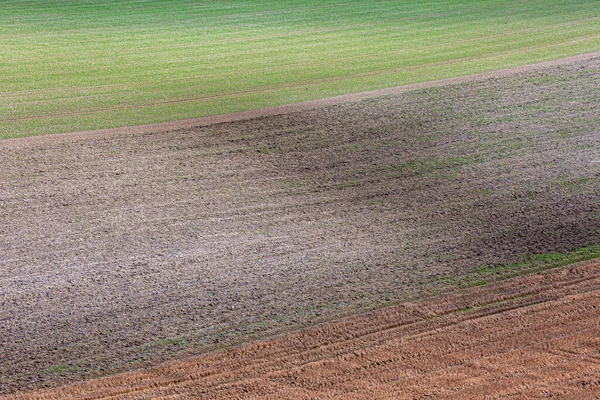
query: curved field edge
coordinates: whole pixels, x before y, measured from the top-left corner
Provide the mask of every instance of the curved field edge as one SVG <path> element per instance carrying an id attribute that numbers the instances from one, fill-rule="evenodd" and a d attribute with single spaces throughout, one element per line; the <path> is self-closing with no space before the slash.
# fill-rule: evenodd
<path id="1" fill-rule="evenodd" d="M 548 68 L 580 62 L 600 57 L 600 51 L 597 51 L 526 65 L 453 78 L 449 78 L 363 92 L 354 93 L 332 97 L 251 110 L 247 111 L 165 122 L 117 128 L 109 128 L 42 136 L 27 136 L 1 140 L 0 147 L 9 148 L 15 148 L 21 146 L 34 145 L 65 140 L 75 140 L 101 138 L 125 134 L 142 134 L 155 133 L 248 120 L 310 110 L 317 108 L 347 103 L 367 100 L 389 95 L 397 95 L 412 91 L 449 85 L 480 81 L 494 78 L 504 78 L 530 72 L 540 72 Z"/>
<path id="2" fill-rule="evenodd" d="M 582 398 L 596 394 L 599 386 L 597 361 L 600 327 L 600 262 L 581 263 L 541 273 L 415 301 L 334 322 L 324 323 L 316 327 L 205 356 L 166 363 L 156 367 L 63 387 L 1 398 L 30 400 L 75 399 L 104 399 L 193 398 L 228 399 L 232 398 L 307 399 L 311 398 L 334 399 L 348 398 L 359 399 L 381 398 L 410 399 L 422 396 L 485 396 L 489 398 L 559 396 Z"/>
<path id="3" fill-rule="evenodd" d="M 0 341 L 2 349 L 2 391 L 23 390 L 151 365 L 162 360 L 203 352 L 281 330 L 294 329 L 348 313 L 406 300 L 407 295 L 479 285 L 500 277 L 596 255 L 599 240 L 598 89 L 600 69 L 598 58 L 512 76 L 427 89 L 359 102 L 265 118 L 167 132 L 42 143 L 1 151 L 0 278 L 2 282 Z"/>
<path id="4" fill-rule="evenodd" d="M 600 13 L 593 0 L 520 2 L 503 0 L 398 2 L 330 1 L 301 0 L 283 3 L 268 1 L 233 1 L 210 3 L 179 0 L 166 3 L 156 0 L 143 2 L 91 0 L 84 2 L 49 1 L 35 4 L 21 0 L 8 0 L 0 3 L 0 51 L 3 55 L 0 79 L 0 137 L 7 138 L 137 125 L 237 112 L 357 92 L 466 75 L 600 50 Z"/>

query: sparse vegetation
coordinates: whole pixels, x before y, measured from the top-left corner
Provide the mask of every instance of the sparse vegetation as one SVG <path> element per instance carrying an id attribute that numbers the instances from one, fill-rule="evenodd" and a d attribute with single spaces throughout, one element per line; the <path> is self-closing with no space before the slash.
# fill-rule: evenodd
<path id="1" fill-rule="evenodd" d="M 539 272 L 554 268 L 562 267 L 584 261 L 592 260 L 600 257 L 600 245 L 590 245 L 566 253 L 551 252 L 534 255 L 521 262 L 509 264 L 489 265 L 485 265 L 479 266 L 472 272 L 462 276 L 443 276 L 438 280 L 443 283 L 448 283 L 458 287 L 465 287 L 482 286 L 492 282 L 511 278 L 517 276 Z"/>

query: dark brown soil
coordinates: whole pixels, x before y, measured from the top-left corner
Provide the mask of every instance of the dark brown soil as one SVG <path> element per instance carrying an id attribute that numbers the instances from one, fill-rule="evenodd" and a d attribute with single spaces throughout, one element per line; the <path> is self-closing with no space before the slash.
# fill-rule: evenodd
<path id="1" fill-rule="evenodd" d="M 165 364 L 158 367 L 53 390 L 47 390 L 5 399 L 39 400 L 66 399 L 286 399 L 412 399 L 435 398 L 538 399 L 543 398 L 596 399 L 600 389 L 600 263 L 596 262 L 534 276 L 524 277 L 481 288 L 471 288 L 434 299 L 388 308 L 378 312 L 344 320 L 275 339 L 256 342 L 237 349 Z"/>
<path id="2" fill-rule="evenodd" d="M 0 146 L 0 393 L 13 393 L 146 366 L 166 359 L 198 354 L 283 330 L 295 329 L 346 314 L 427 294 L 431 283 L 470 273 L 479 265 L 516 262 L 536 253 L 567 251 L 600 241 L 600 57 L 508 76 L 426 89 L 369 100 L 244 121 L 147 134 L 124 133 L 67 139 L 8 141 Z"/>

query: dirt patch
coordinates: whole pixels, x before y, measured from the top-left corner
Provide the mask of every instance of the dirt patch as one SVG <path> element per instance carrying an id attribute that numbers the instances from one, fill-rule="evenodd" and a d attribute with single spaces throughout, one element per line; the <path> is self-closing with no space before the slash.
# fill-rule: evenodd
<path id="1" fill-rule="evenodd" d="M 140 371 L 53 390 L 42 391 L 5 399 L 130 399 L 134 398 L 223 399 L 361 399 L 384 398 L 404 399 L 427 398 L 475 398 L 485 394 L 485 398 L 591 398 L 600 391 L 599 368 L 600 324 L 600 263 L 594 262 L 480 288 L 472 288 L 438 298 L 415 303 L 409 303 L 271 340 L 255 342 L 237 349 L 198 358 L 169 363 L 146 371 Z"/>
<path id="2" fill-rule="evenodd" d="M 478 266 L 520 261 L 533 253 L 570 250 L 600 241 L 600 131 L 600 58 L 590 59 L 513 76 L 433 88 L 308 111 L 174 131 L 61 140 L 26 141 L 0 147 L 0 392 L 10 393 L 143 367 L 167 359 L 198 354 L 282 330 L 295 329 L 326 319 L 419 296 L 436 282 L 473 272 Z"/>

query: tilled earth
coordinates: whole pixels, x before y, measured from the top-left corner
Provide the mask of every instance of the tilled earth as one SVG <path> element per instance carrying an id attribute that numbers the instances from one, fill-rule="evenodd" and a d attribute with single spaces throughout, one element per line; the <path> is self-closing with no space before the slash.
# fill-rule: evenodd
<path id="1" fill-rule="evenodd" d="M 182 361 L 170 362 L 149 370 L 139 371 L 65 387 L 6 398 L 26 400 L 93 399 L 308 399 L 412 399 L 435 398 L 538 399 L 543 398 L 596 399 L 600 388 L 600 263 L 592 262 L 533 276 L 523 277 L 481 288 L 472 288 L 416 303 L 408 303 L 270 340 L 255 342 L 237 349 Z"/>
<path id="2" fill-rule="evenodd" d="M 11 393 L 142 367 L 165 359 L 198 354 L 264 335 L 297 328 L 333 317 L 399 301 L 431 289 L 432 283 L 468 274 L 479 266 L 516 262 L 536 253 L 571 250 L 600 241 L 600 57 L 517 75 L 440 87 L 295 113 L 174 131 L 58 140 L 29 140 L 0 146 L 0 393 Z"/>

